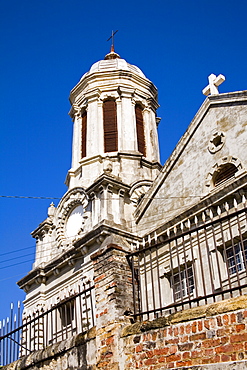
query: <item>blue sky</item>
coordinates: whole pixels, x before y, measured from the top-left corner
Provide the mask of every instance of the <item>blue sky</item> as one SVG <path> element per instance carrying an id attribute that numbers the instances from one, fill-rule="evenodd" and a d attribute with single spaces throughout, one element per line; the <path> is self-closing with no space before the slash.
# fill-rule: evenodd
<path id="1" fill-rule="evenodd" d="M 126 0 L 122 2 L 96 0 L 92 1 L 76 0 L 0 0 L 0 45 L 1 49 L 0 68 L 1 74 L 0 85 L 1 89 L 0 112 L 1 133 L 0 137 L 1 165 L 0 195 L 62 197 L 66 190 L 64 180 L 71 161 L 71 145 L 72 123 L 68 113 L 70 107 L 68 99 L 69 92 L 93 63 L 105 56 L 110 48 L 110 42 L 105 42 L 113 30 L 119 29 L 115 39 L 115 50 L 127 61 L 140 67 L 148 78 L 156 85 L 159 91 L 159 105 L 158 115 L 162 118 L 159 129 L 161 160 L 163 164 L 204 100 L 201 90 L 207 85 L 208 74 L 224 74 L 227 80 L 219 87 L 221 93 L 247 89 L 246 56 L 247 29 L 246 24 L 247 4 L 245 0 L 226 1 L 218 0 L 170 0 Z M 14 284 L 31 269 L 35 242 L 29 234 L 46 218 L 49 201 L 0 197 L 0 286 L 2 301 L 0 307 L 0 319 L 6 317 L 10 303 L 24 298 L 24 293 Z"/>

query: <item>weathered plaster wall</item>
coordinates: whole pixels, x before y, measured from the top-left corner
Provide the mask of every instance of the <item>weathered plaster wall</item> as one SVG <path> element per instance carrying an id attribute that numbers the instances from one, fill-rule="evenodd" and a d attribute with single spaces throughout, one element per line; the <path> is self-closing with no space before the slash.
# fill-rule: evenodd
<path id="1" fill-rule="evenodd" d="M 215 101 L 205 102 L 183 136 L 155 182 L 146 196 L 147 200 L 142 202 L 137 210 L 138 217 L 142 217 L 138 222 L 139 233 L 150 232 L 150 228 L 152 224 L 156 227 L 172 218 L 190 206 L 197 203 L 202 198 L 212 192 L 211 176 L 221 163 L 224 158 L 226 162 L 232 161 L 232 163 L 241 167 L 235 176 L 241 176 L 247 169 L 247 162 L 244 150 L 247 142 L 246 125 L 247 125 L 246 116 L 247 112 L 246 97 L 246 92 L 238 98 L 243 101 L 228 100 L 232 94 L 226 94 L 221 98 L 222 102 Z M 219 146 L 220 149 L 213 152 L 209 152 L 210 142 L 216 132 L 224 134 L 224 144 Z"/>

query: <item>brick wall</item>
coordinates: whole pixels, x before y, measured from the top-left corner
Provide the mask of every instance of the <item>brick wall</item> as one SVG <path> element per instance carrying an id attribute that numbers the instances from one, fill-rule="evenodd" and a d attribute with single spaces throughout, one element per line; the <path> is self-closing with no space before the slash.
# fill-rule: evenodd
<path id="1" fill-rule="evenodd" d="M 149 322 L 138 323 L 126 327 L 123 331 L 124 345 L 126 358 L 125 363 L 125 369 L 165 369 L 189 367 L 199 365 L 222 363 L 226 363 L 226 368 L 233 362 L 243 365 L 243 360 L 247 360 L 247 298 L 244 296 L 225 301 L 171 315 L 167 318 L 162 318 Z M 247 368 L 247 362 L 244 361 L 244 368 Z M 218 368 L 212 365 L 214 369 Z"/>

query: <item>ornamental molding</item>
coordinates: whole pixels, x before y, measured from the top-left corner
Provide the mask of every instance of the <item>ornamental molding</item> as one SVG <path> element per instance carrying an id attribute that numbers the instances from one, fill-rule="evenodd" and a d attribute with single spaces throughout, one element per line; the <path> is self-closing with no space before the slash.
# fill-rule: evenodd
<path id="1" fill-rule="evenodd" d="M 221 170 L 224 165 L 229 164 L 233 164 L 237 169 L 237 174 L 239 174 L 243 169 L 244 168 L 241 161 L 237 158 L 232 156 L 226 156 L 222 158 L 212 166 L 211 170 L 208 174 L 206 180 L 206 187 L 214 188 L 213 182 L 213 178 L 214 180 L 216 174 Z"/>
<path id="2" fill-rule="evenodd" d="M 88 205 L 89 201 L 88 196 L 83 188 L 75 188 L 68 191 L 62 199 L 57 208 L 57 217 L 58 221 L 57 226 L 57 234 L 58 246 L 65 245 L 67 240 L 66 233 L 65 228 L 66 230 L 66 223 L 70 214 L 77 206 L 82 206 L 84 213 L 84 218 L 87 218 L 86 213 L 86 209 Z"/>

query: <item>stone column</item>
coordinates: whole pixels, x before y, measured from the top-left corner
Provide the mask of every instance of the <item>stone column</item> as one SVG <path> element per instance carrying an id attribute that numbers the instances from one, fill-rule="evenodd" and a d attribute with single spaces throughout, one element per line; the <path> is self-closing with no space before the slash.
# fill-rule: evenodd
<path id="1" fill-rule="evenodd" d="M 105 370 L 119 370 L 123 368 L 123 364 L 122 351 L 120 351 L 120 335 L 123 326 L 130 322 L 125 313 L 127 311 L 133 311 L 132 284 L 131 279 L 131 272 L 126 257 L 126 252 L 121 246 L 114 244 L 109 244 L 98 251 L 91 257 L 93 262 L 94 270 L 95 295 L 96 305 L 96 324 L 97 358 L 96 367 Z"/>
<path id="2" fill-rule="evenodd" d="M 80 159 L 81 137 L 80 135 L 81 131 L 81 109 L 76 105 L 74 105 L 73 108 L 74 113 L 73 116 L 74 121 L 73 130 L 73 134 L 72 153 L 72 168 L 75 169 L 78 167 Z"/>

